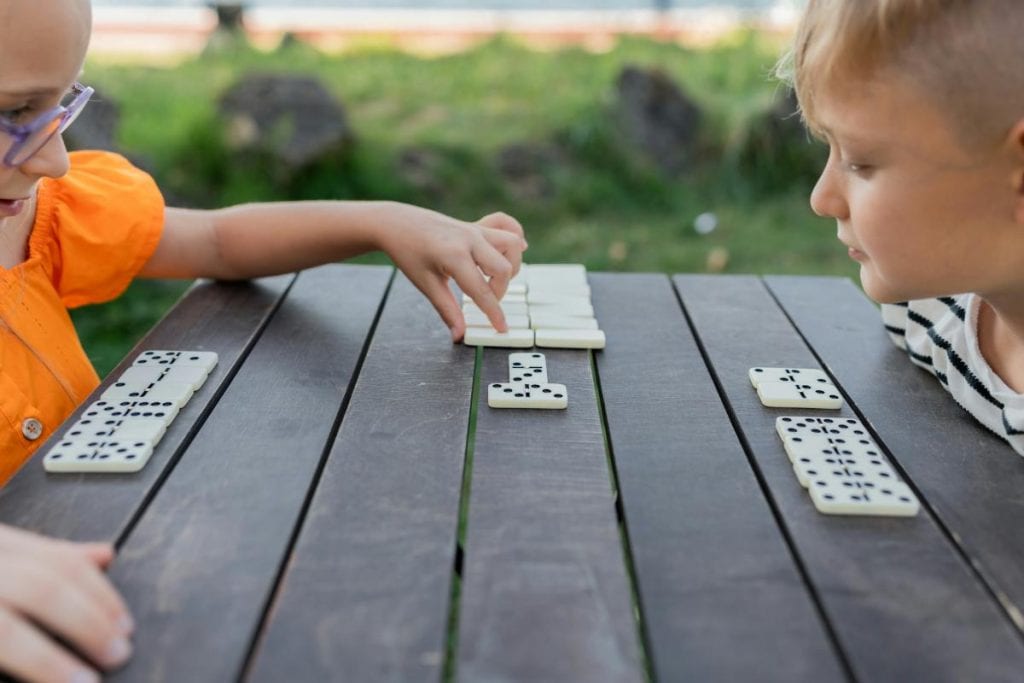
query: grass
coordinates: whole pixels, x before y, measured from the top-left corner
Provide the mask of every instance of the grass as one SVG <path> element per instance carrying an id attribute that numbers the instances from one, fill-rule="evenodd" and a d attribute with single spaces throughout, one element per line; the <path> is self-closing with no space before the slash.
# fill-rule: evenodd
<path id="1" fill-rule="evenodd" d="M 241 47 L 170 67 L 89 63 L 86 79 L 121 105 L 120 146 L 146 163 L 166 191 L 192 205 L 210 207 L 246 201 L 316 198 L 392 199 L 422 204 L 468 220 L 501 209 L 523 221 L 531 244 L 527 261 L 579 261 L 592 269 L 675 272 L 811 273 L 853 276 L 856 270 L 835 242 L 832 222 L 814 217 L 806 204 L 820 150 L 801 140 L 767 154 L 756 151 L 775 142 L 761 119 L 780 89 L 769 73 L 780 49 L 770 38 L 744 31 L 710 48 L 697 50 L 640 38 L 622 38 L 609 52 L 593 53 L 574 47 L 553 51 L 530 50 L 508 37 L 499 37 L 459 54 L 424 59 L 372 42 L 338 55 L 325 55 L 300 44 L 268 54 Z M 231 157 L 219 133 L 215 103 L 223 91 L 247 71 L 313 74 L 342 102 L 358 141 L 348 159 L 289 178 Z M 616 77 L 626 64 L 664 69 L 704 110 L 698 161 L 684 174 L 668 178 L 622 141 L 614 116 Z M 74 312 L 86 349 L 102 374 L 107 372 L 183 291 L 184 284 L 139 283 L 116 302 Z M 503 177 L 496 159 L 512 144 L 552 154 L 555 162 L 540 164 L 524 182 Z M 692 228 L 696 215 L 714 212 L 718 228 L 702 236 Z M 426 180 L 400 163 L 411 149 L 426 164 Z M 379 254 L 362 260 L 386 262 Z"/>

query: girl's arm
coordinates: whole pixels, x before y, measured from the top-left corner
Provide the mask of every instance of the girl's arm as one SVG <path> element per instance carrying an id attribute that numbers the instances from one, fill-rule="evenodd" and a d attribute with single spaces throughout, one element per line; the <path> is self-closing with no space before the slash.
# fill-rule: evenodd
<path id="1" fill-rule="evenodd" d="M 473 224 L 422 208 L 394 202 L 313 201 L 249 204 L 211 211 L 166 208 L 164 231 L 157 249 L 139 274 L 143 277 L 241 279 L 284 273 L 342 260 L 373 250 L 383 250 L 433 304 L 458 341 L 466 329 L 460 307 L 448 286 L 449 277 L 486 312 L 497 330 L 507 329 L 499 303 L 512 276 L 518 271 L 526 244 L 520 224 L 503 213 L 492 214 Z"/>

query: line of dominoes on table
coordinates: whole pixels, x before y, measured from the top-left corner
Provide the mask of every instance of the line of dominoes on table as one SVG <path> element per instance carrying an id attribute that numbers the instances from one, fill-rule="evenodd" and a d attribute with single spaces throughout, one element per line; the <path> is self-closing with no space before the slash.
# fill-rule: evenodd
<path id="1" fill-rule="evenodd" d="M 500 304 L 509 327 L 509 332 L 500 333 L 495 330 L 484 312 L 468 297 L 463 297 L 463 310 L 467 327 L 463 341 L 465 345 L 513 348 L 529 348 L 534 347 L 585 349 L 603 349 L 606 341 L 604 332 L 599 329 L 590 297 L 591 293 L 587 280 L 585 267 L 581 264 L 524 264 L 510 285 Z"/>
<path id="2" fill-rule="evenodd" d="M 212 352 L 169 350 L 150 350 L 142 353 L 103 393 L 99 399 L 88 406 L 59 442 L 49 449 L 43 459 L 44 468 L 50 472 L 134 472 L 140 470 L 148 461 L 155 447 L 180 410 L 203 384 L 217 363 L 217 354 Z"/>
<path id="3" fill-rule="evenodd" d="M 902 481 L 864 425 L 857 418 L 782 416 L 776 419 L 776 430 L 781 439 L 798 481 L 807 490 L 817 510 L 826 514 L 892 516 L 915 516 L 920 508 L 919 502 L 909 486 Z M 818 369 L 754 367 L 749 370 L 749 378 L 764 406 L 771 407 L 822 409 L 839 409 L 844 404 L 840 393 L 826 373 Z"/>

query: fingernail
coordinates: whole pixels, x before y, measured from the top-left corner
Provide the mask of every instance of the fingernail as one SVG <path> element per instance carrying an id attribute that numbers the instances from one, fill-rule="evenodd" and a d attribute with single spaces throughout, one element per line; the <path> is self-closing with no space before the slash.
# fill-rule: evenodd
<path id="1" fill-rule="evenodd" d="M 99 675 L 90 670 L 84 669 L 75 672 L 70 679 L 70 683 L 100 683 Z"/>
<path id="2" fill-rule="evenodd" d="M 124 638 L 117 638 L 113 640 L 108 648 L 106 662 L 111 665 L 119 665 L 126 661 L 130 656 L 132 651 L 132 647 L 128 640 Z"/>
<path id="3" fill-rule="evenodd" d="M 130 615 L 126 614 L 118 619 L 117 626 L 121 632 L 128 634 L 133 633 L 135 628 L 134 621 Z"/>

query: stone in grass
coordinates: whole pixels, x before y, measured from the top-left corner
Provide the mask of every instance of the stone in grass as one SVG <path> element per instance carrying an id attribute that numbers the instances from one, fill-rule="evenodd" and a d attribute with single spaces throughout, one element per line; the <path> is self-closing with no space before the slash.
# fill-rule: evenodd
<path id="1" fill-rule="evenodd" d="M 306 76 L 258 74 L 248 74 L 221 96 L 219 112 L 225 128 L 224 139 L 229 149 L 237 153 L 252 153 L 269 156 L 275 172 L 289 175 L 327 159 L 338 160 L 353 143 L 354 137 L 342 107 L 318 80 Z"/>
<path id="2" fill-rule="evenodd" d="M 698 133 L 702 117 L 701 110 L 683 90 L 662 70 L 653 68 L 648 69 L 627 65 L 618 76 L 615 114 L 619 127 L 627 143 L 637 149 L 665 174 L 674 175 L 687 170 L 695 159 L 699 142 Z"/>

